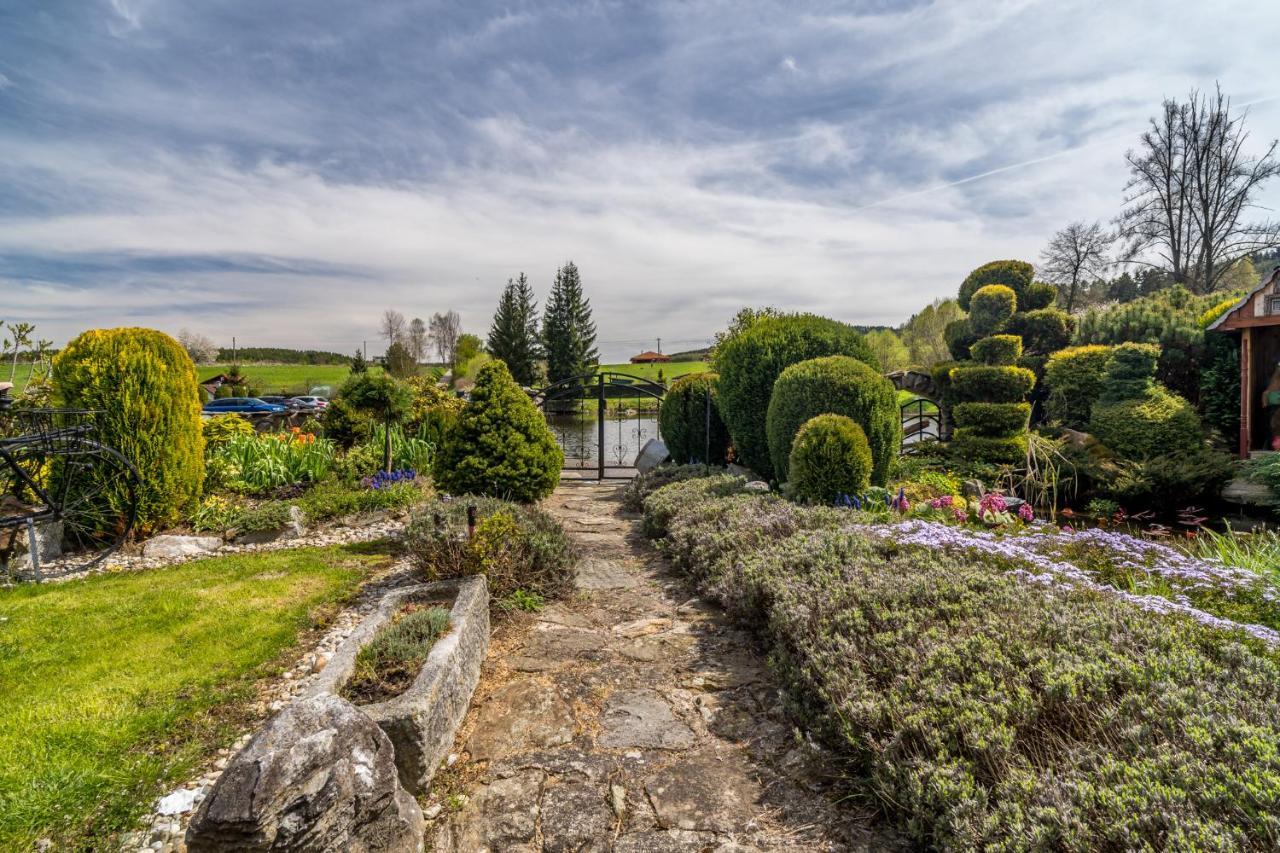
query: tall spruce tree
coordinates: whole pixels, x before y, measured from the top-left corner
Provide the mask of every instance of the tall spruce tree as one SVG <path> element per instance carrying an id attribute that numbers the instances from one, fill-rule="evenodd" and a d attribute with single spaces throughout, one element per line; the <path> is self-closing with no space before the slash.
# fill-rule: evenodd
<path id="1" fill-rule="evenodd" d="M 548 381 L 552 383 L 591 372 L 598 361 L 598 354 L 595 348 L 596 330 L 591 318 L 590 304 L 583 294 L 578 268 L 570 260 L 558 270 L 543 318 L 543 345 L 546 350 Z"/>
<path id="2" fill-rule="evenodd" d="M 504 289 L 488 335 L 487 348 L 492 356 L 505 362 L 515 381 L 524 386 L 530 386 L 537 380 L 538 361 L 544 356 L 539 338 L 537 308 L 532 288 L 529 284 L 526 276 L 522 271 L 516 279 L 509 279 Z"/>

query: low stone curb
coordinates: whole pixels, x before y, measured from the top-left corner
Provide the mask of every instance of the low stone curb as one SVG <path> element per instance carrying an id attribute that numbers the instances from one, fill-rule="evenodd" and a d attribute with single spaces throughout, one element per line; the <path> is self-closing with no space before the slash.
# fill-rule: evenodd
<path id="1" fill-rule="evenodd" d="M 377 607 L 339 647 L 327 666 L 303 696 L 307 698 L 327 693 L 338 694 L 354 671 L 357 654 L 394 616 L 406 598 L 414 597 L 453 597 L 449 633 L 436 642 L 415 681 L 400 695 L 382 702 L 357 707 L 376 722 L 393 742 L 401 784 L 412 793 L 425 792 L 445 756 L 468 709 L 489 644 L 489 598 L 485 576 L 471 577 L 399 588 L 385 595 Z"/>

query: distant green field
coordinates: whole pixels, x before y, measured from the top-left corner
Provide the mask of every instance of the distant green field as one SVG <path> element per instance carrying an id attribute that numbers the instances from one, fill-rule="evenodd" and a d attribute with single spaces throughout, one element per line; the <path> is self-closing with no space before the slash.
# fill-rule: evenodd
<path id="1" fill-rule="evenodd" d="M 599 365 L 598 372 L 617 372 L 657 382 L 660 378 L 667 381 L 692 373 L 704 372 L 710 370 L 708 362 L 672 362 L 668 363 L 635 365 L 628 363 Z"/>
<path id="2" fill-rule="evenodd" d="M 330 386 L 334 392 L 349 373 L 349 365 L 301 365 L 281 364 L 263 365 L 242 364 L 239 368 L 259 394 L 305 394 L 317 386 Z M 200 365 L 196 372 L 201 381 L 228 371 L 231 365 L 227 364 Z"/>

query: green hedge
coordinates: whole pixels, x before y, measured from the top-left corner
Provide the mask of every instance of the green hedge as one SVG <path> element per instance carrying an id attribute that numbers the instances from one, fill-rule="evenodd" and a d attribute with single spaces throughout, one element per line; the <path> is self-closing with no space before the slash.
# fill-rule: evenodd
<path id="1" fill-rule="evenodd" d="M 680 508 L 665 519 L 664 553 L 767 644 L 771 662 L 787 686 L 787 708 L 820 740 L 920 849 L 969 850 L 1274 849 L 1280 841 L 1280 659 L 1275 654 L 1179 617 L 1154 614 L 1098 592 L 1044 587 L 1017 579 L 991 559 L 875 541 L 838 529 L 840 511 L 791 507 L 767 497 L 670 496 Z"/>
<path id="2" fill-rule="evenodd" d="M 1103 345 L 1086 345 L 1060 350 L 1049 357 L 1045 370 L 1045 385 L 1047 389 L 1046 412 L 1050 419 L 1070 428 L 1080 430 L 1087 428 L 1093 404 L 1101 395 L 1105 384 L 1106 368 L 1114 347 Z"/>
<path id="3" fill-rule="evenodd" d="M 971 346 L 970 351 L 973 360 L 989 366 L 1014 366 L 1022 356 L 1023 342 L 1021 338 L 1015 335 L 999 334 L 980 339 Z"/>
<path id="4" fill-rule="evenodd" d="M 978 290 L 987 285 L 1003 285 L 1013 290 L 1021 301 L 1024 292 L 1031 286 L 1035 268 L 1030 263 L 1016 260 L 1001 260 L 987 263 L 973 270 L 962 283 L 959 290 L 958 303 L 963 310 L 969 311 L 972 297 Z"/>
<path id="5" fill-rule="evenodd" d="M 731 442 L 727 428 L 720 413 L 716 389 L 718 376 L 713 373 L 705 372 L 683 376 L 672 383 L 661 404 L 659 423 L 661 434 L 672 459 L 676 464 L 700 463 L 722 465 L 726 462 Z M 709 394 L 711 401 L 709 443 L 708 438 L 706 401 Z"/>
<path id="6" fill-rule="evenodd" d="M 53 361 L 54 396 L 62 406 L 102 410 L 95 418 L 95 439 L 123 453 L 140 471 L 136 531 L 142 536 L 179 522 L 182 512 L 196 503 L 201 496 L 204 473 L 204 442 L 201 420 L 201 397 L 194 365 L 184 348 L 168 335 L 141 327 L 85 331 L 60 351 Z"/>
<path id="7" fill-rule="evenodd" d="M 961 366 L 953 367 L 949 373 L 953 393 L 956 400 L 979 402 L 1021 402 L 1035 385 L 1035 374 L 1028 369 L 1017 367 L 983 366 Z"/>
<path id="8" fill-rule="evenodd" d="M 830 506 L 840 495 L 862 495 L 869 485 L 872 468 L 872 451 L 862 427 L 848 416 L 823 413 L 804 423 L 795 437 L 788 462 L 790 484 L 797 499 L 809 503 Z"/>
<path id="9" fill-rule="evenodd" d="M 765 418 L 775 380 L 789 366 L 809 359 L 833 355 L 846 355 L 879 369 L 876 359 L 860 333 L 851 326 L 834 320 L 807 314 L 762 317 L 726 337 L 716 348 L 712 362 L 718 375 L 718 395 L 722 415 L 733 439 L 735 450 L 741 463 L 767 479 L 775 477 L 767 436 Z"/>
<path id="10" fill-rule="evenodd" d="M 505 363 L 494 360 L 480 368 L 470 402 L 466 404 L 435 458 L 433 468 L 435 479 L 441 488 L 452 493 L 484 495 L 528 503 L 546 497 L 556 488 L 563 463 L 563 454 L 541 413 L 529 397 L 514 381 Z"/>
<path id="11" fill-rule="evenodd" d="M 1013 289 L 1003 285 L 986 285 L 973 294 L 969 311 L 969 322 L 973 333 L 981 338 L 1001 332 L 1018 309 L 1017 297 Z"/>
<path id="12" fill-rule="evenodd" d="M 1025 461 L 1028 447 L 1028 438 L 1025 432 L 1018 435 L 992 436 L 976 428 L 958 428 L 953 431 L 950 448 L 955 458 L 966 461 L 980 461 L 1000 465 L 1017 464 Z"/>
<path id="13" fill-rule="evenodd" d="M 957 427 L 975 429 L 985 435 L 1006 435 L 1027 430 L 1031 409 L 1030 403 L 963 402 L 955 406 L 951 412 Z"/>
<path id="14" fill-rule="evenodd" d="M 861 427 L 870 445 L 873 460 L 871 483 L 883 486 L 887 480 L 890 466 L 902 447 L 901 418 L 896 391 L 890 381 L 863 362 L 844 356 L 832 356 L 805 361 L 788 367 L 777 379 L 767 410 L 767 435 L 774 475 L 784 483 L 788 478 L 792 445 L 801 426 L 817 415 L 830 413 L 848 416 Z"/>

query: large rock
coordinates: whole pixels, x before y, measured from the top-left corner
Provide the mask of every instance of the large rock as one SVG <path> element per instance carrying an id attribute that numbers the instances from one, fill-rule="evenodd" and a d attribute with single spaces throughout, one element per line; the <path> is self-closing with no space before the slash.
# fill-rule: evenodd
<path id="1" fill-rule="evenodd" d="M 646 473 L 671 457 L 670 453 L 664 442 L 659 439 L 654 438 L 648 440 L 638 454 L 633 465 L 641 473 Z"/>
<path id="2" fill-rule="evenodd" d="M 196 813 L 185 836 L 189 851 L 386 851 L 420 851 L 424 841 L 423 815 L 416 801 L 399 784 L 391 741 L 376 724 L 349 703 L 328 693 L 295 702 L 273 719 L 234 757 Z"/>
<path id="3" fill-rule="evenodd" d="M 211 536 L 160 535 L 146 541 L 141 548 L 143 556 L 149 558 L 163 558 L 168 559 L 203 554 L 215 551 L 223 545 L 222 538 Z"/>

